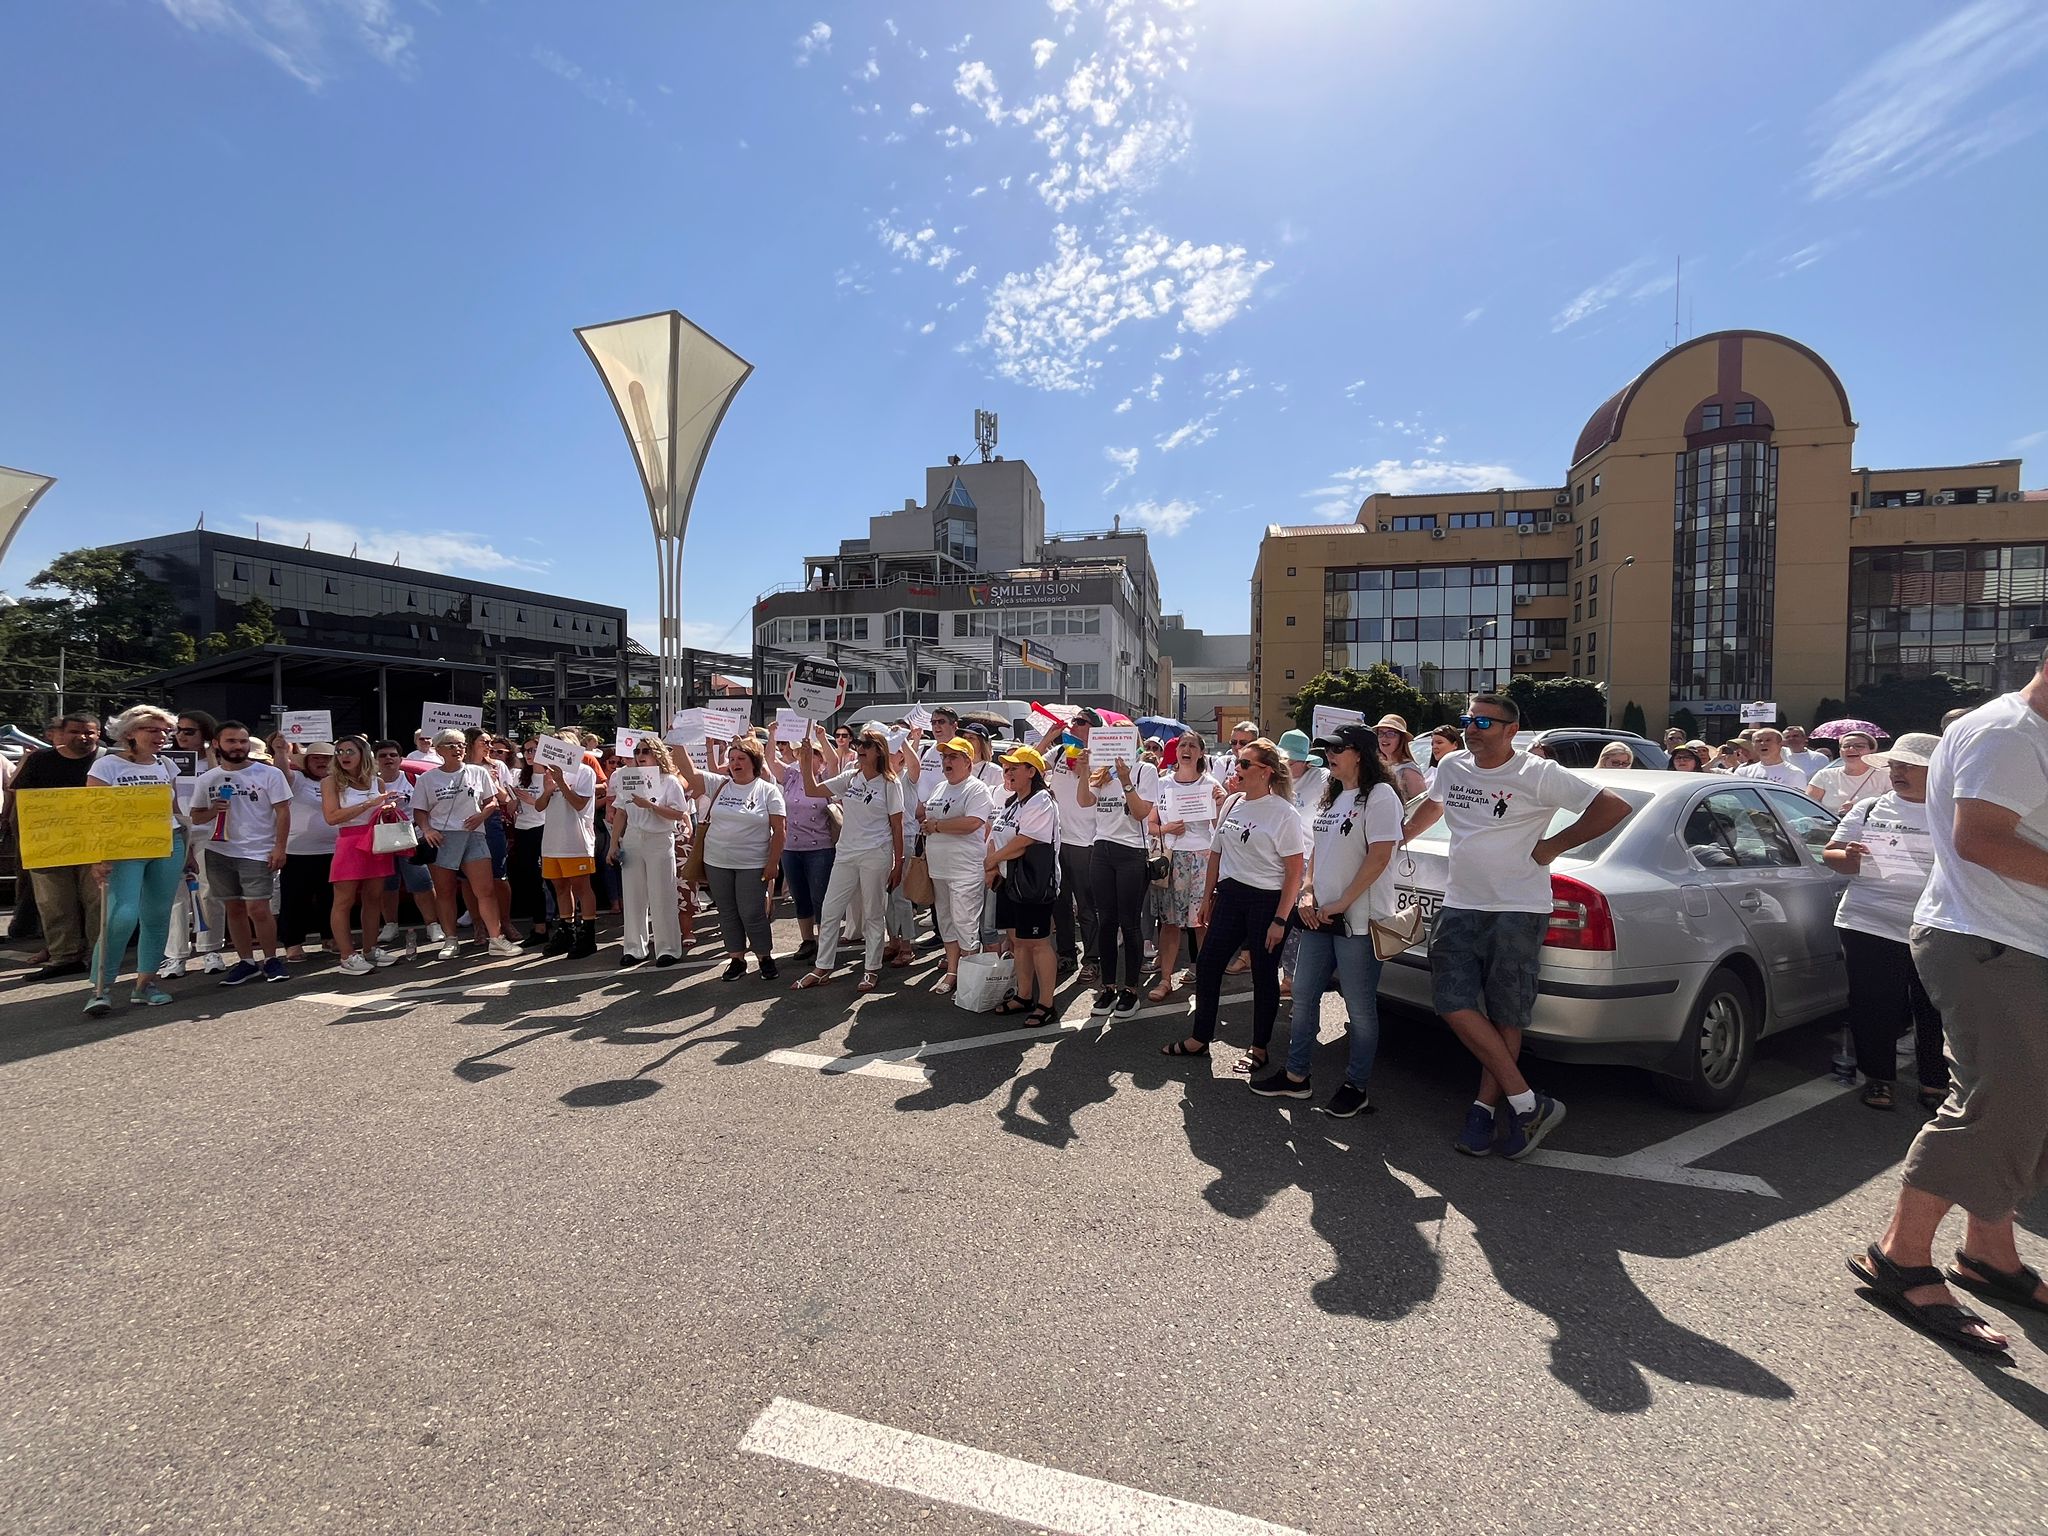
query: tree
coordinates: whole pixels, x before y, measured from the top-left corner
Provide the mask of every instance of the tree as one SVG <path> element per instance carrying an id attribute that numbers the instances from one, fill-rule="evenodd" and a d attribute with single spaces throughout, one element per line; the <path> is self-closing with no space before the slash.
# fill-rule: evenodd
<path id="1" fill-rule="evenodd" d="M 1291 703 L 1291 713 L 1298 729 L 1309 730 L 1314 708 L 1319 705 L 1360 711 L 1369 723 L 1388 713 L 1398 714 L 1418 728 L 1428 709 L 1423 694 L 1394 672 L 1388 664 L 1382 661 L 1365 673 L 1354 669 L 1320 673 L 1305 685 Z"/>
<path id="2" fill-rule="evenodd" d="M 1521 675 L 1511 678 L 1505 693 L 1517 703 L 1523 728 L 1537 730 L 1568 726 L 1601 726 L 1605 719 L 1605 697 L 1598 682 L 1586 678 L 1558 677 L 1537 678 Z"/>
<path id="3" fill-rule="evenodd" d="M 1814 713 L 1811 723 L 1815 727 L 1835 719 L 1844 718 L 1847 714 L 1847 707 L 1843 700 L 1829 697 L 1821 700 Z"/>
<path id="4" fill-rule="evenodd" d="M 1670 715 L 1668 725 L 1683 731 L 1687 740 L 1699 740 L 1699 722 L 1696 716 L 1688 709 L 1681 707 Z"/>
<path id="5" fill-rule="evenodd" d="M 139 570 L 132 550 L 84 549 L 60 555 L 27 584 L 33 596 L 0 610 L 0 697 L 6 711 L 38 721 L 56 700 L 61 659 L 66 704 L 100 707 L 133 700 L 132 679 L 192 659 L 191 645 L 168 587 Z"/>
<path id="6" fill-rule="evenodd" d="M 1625 706 L 1622 717 L 1621 729 L 1631 732 L 1639 736 L 1647 736 L 1647 721 L 1643 709 L 1634 700 L 1630 700 Z"/>
<path id="7" fill-rule="evenodd" d="M 1885 729 L 1894 737 L 1908 731 L 1938 733 L 1942 716 L 1952 709 L 1974 707 L 1988 696 L 1984 688 L 1947 674 L 1938 672 L 1916 677 L 1889 676 L 1852 691 L 1846 706 L 1848 716 L 1865 719 Z"/>

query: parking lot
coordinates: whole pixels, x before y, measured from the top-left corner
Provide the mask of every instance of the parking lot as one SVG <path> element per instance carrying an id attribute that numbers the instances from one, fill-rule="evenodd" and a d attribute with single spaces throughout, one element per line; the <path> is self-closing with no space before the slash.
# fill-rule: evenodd
<path id="1" fill-rule="evenodd" d="M 683 972 L 616 971 L 595 961 L 405 966 L 357 984 L 315 965 L 285 986 L 225 993 L 188 979 L 174 1008 L 84 1022 L 71 993 L 15 986 L 0 1039 L 0 1107 L 11 1141 L 0 1257 L 10 1316 L 0 1347 L 6 1530 L 492 1530 L 1359 1531 L 1455 1524 L 1510 1530 L 1921 1530 L 1966 1515 L 1978 1531 L 2038 1530 L 2048 1332 L 2016 1322 L 2015 1367 L 1964 1362 L 1859 1301 L 1842 1261 L 1880 1228 L 1915 1114 L 1873 1115 L 1826 1077 L 1832 1037 L 1815 1028 L 1772 1039 L 1738 1108 L 1712 1117 L 1673 1108 L 1632 1071 L 1540 1065 L 1534 1074 L 1571 1112 L 1542 1153 L 1521 1166 L 1451 1152 L 1471 1073 L 1431 1020 L 1390 1011 L 1371 1113 L 1347 1122 L 1248 1094 L 1229 1066 L 1246 1039 L 1247 997 L 1226 1004 L 1222 1047 L 1205 1063 L 1159 1057 L 1174 1007 L 1096 1028 L 1070 988 L 1067 1028 L 1028 1035 L 912 994 L 924 965 L 857 1002 L 845 981 L 813 994 L 718 981 L 701 944 Z M 1341 1014 L 1329 998 L 1317 1087 L 1334 1088 Z"/>

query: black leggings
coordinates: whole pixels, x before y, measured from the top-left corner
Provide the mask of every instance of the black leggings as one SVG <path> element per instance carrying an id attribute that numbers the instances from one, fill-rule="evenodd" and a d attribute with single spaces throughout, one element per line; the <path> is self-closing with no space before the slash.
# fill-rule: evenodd
<path id="1" fill-rule="evenodd" d="M 506 918 L 544 925 L 547 920 L 543 881 L 541 875 L 541 849 L 545 827 L 514 828 L 508 853 L 507 876 L 511 889 L 511 911 Z"/>
<path id="2" fill-rule="evenodd" d="M 1144 950 L 1142 915 L 1147 883 L 1145 875 L 1146 850 L 1100 839 L 1093 846 L 1090 858 L 1090 874 L 1096 925 L 1096 948 L 1100 969 L 1100 986 L 1115 987 L 1120 934 L 1123 950 L 1123 987 L 1135 991 L 1142 978 Z"/>
<path id="3" fill-rule="evenodd" d="M 286 947 L 300 947 L 309 935 L 316 939 L 326 935 L 330 926 L 333 896 L 329 873 L 331 854 L 288 854 L 285 865 L 278 878 L 279 908 L 276 927 L 279 945 Z"/>
<path id="4" fill-rule="evenodd" d="M 1253 1046 L 1263 1050 L 1271 1039 L 1279 1007 L 1279 945 L 1267 947 L 1268 926 L 1277 916 L 1281 891 L 1256 888 L 1231 879 L 1216 884 L 1210 922 L 1203 940 L 1197 966 L 1196 1003 L 1190 1035 L 1206 1042 L 1214 1039 L 1221 988 L 1226 968 L 1241 946 L 1250 954 L 1254 997 Z"/>
<path id="5" fill-rule="evenodd" d="M 1908 944 L 1857 930 L 1838 929 L 1847 962 L 1850 1020 L 1858 1070 L 1871 1081 L 1891 1083 L 1897 1078 L 1896 1042 L 1910 1021 L 1914 1032 L 1918 1077 L 1923 1088 L 1944 1089 L 1949 1085 L 1941 1016 L 1919 980 Z"/>

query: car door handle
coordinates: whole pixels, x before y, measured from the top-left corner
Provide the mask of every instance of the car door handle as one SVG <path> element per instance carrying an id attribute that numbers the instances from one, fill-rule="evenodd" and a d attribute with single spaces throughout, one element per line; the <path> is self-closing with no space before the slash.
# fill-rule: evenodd
<path id="1" fill-rule="evenodd" d="M 1761 911 L 1765 905 L 1764 898 L 1756 892 L 1749 892 L 1740 898 L 1736 903 L 1739 908 L 1749 911 Z"/>

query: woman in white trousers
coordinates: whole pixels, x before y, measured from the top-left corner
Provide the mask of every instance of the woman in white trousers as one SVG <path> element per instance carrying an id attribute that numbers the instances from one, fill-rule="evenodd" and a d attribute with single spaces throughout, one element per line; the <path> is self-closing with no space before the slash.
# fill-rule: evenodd
<path id="1" fill-rule="evenodd" d="M 863 971 L 855 990 L 870 993 L 878 985 L 886 938 L 888 895 L 902 879 L 904 791 L 893 769 L 886 735 L 870 727 L 857 738 L 855 766 L 822 781 L 817 777 L 818 753 L 809 738 L 801 744 L 799 759 L 807 796 L 830 796 L 840 807 L 843 819 L 832 871 L 818 920 L 818 948 L 812 969 L 795 984 L 798 990 L 825 985 L 836 965 L 841 920 L 858 899 L 865 950 Z"/>
<path id="2" fill-rule="evenodd" d="M 916 805 L 916 817 L 924 835 L 927 865 L 933 884 L 935 925 L 944 944 L 945 972 L 932 989 L 939 996 L 954 992 L 961 956 L 978 952 L 986 882 L 983 860 L 986 831 L 995 814 L 995 802 L 986 784 L 976 777 L 974 746 L 965 737 L 954 737 L 939 745 L 943 776 Z"/>
<path id="3" fill-rule="evenodd" d="M 690 820 L 690 801 L 664 743 L 645 735 L 636 743 L 633 768 L 654 770 L 660 775 L 652 792 L 614 793 L 609 819 L 611 834 L 609 860 L 620 868 L 624 922 L 621 967 L 640 964 L 648 958 L 650 928 L 656 967 L 675 965 L 683 952 L 677 886 L 677 834 Z"/>

